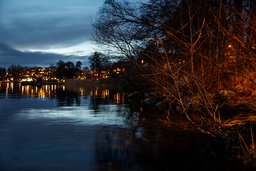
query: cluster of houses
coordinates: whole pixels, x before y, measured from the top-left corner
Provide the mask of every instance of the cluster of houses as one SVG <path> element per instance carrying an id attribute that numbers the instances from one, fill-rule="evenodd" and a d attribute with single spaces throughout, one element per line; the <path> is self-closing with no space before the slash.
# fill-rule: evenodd
<path id="1" fill-rule="evenodd" d="M 44 81 L 53 82 L 58 82 L 63 81 L 66 79 L 64 78 L 58 78 L 56 75 L 57 67 L 53 66 L 52 67 L 44 68 L 40 67 L 24 68 L 21 70 L 17 71 L 14 73 L 6 73 L 3 80 L 4 80 L 8 82 L 16 81 L 21 82 L 32 82 L 39 78 L 40 78 Z M 86 70 L 88 71 L 82 71 L 78 72 L 74 78 L 75 79 L 82 79 L 91 78 L 89 79 L 96 78 L 101 78 L 105 79 L 110 77 L 112 75 L 116 75 L 125 73 L 126 69 L 123 67 L 115 67 L 114 69 L 110 69 L 99 71 L 92 71 Z"/>

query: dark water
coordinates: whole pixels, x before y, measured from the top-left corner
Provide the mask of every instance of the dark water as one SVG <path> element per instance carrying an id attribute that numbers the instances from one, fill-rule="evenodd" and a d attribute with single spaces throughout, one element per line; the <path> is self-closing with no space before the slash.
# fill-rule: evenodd
<path id="1" fill-rule="evenodd" d="M 185 130 L 175 125 L 168 127 L 158 120 L 164 117 L 162 113 L 152 107 L 144 106 L 135 101 L 125 99 L 123 94 L 114 92 L 107 89 L 100 90 L 96 88 L 92 89 L 81 88 L 79 87 L 70 89 L 62 85 L 46 85 L 39 87 L 22 85 L 18 83 L 2 83 L 0 89 L 0 170 L 92 170 L 189 170 L 193 169 L 206 170 L 226 170 L 228 163 L 225 157 L 224 151 L 224 147 L 208 137 L 204 136 L 192 129 Z"/>

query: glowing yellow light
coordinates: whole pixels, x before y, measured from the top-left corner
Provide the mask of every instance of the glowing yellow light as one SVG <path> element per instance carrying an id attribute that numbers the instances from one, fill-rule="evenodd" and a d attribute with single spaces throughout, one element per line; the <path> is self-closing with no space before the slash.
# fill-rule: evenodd
<path id="1" fill-rule="evenodd" d="M 122 102 L 124 105 L 124 94 L 122 94 Z"/>
<path id="2" fill-rule="evenodd" d="M 14 86 L 12 81 L 11 86 L 11 90 L 13 93 Z"/>
<path id="3" fill-rule="evenodd" d="M 117 93 L 113 95 L 115 96 L 114 97 L 115 103 L 120 104 L 121 100 L 120 99 L 120 95 L 121 94 Z"/>
<path id="4" fill-rule="evenodd" d="M 98 93 L 98 87 L 95 91 L 95 94 L 97 97 Z"/>

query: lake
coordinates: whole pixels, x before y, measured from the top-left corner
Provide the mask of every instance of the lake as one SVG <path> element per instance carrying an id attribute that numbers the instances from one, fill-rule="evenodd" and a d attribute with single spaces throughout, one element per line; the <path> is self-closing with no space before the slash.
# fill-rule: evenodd
<path id="1" fill-rule="evenodd" d="M 101 170 L 181 170 L 202 169 L 215 170 L 219 169 L 226 170 L 231 165 L 225 156 L 225 147 L 210 137 L 203 135 L 192 128 L 182 128 L 178 125 L 167 125 L 161 120 L 165 118 L 163 112 L 152 106 L 146 106 L 135 99 L 127 99 L 125 95 L 110 89 L 106 89 L 79 87 L 67 87 L 63 85 L 45 85 L 38 87 L 31 85 L 22 85 L 19 83 L 0 83 L 0 170 L 17 170 L 21 171 L 30 170 L 65 170 L 84 170 L 88 171 Z"/>

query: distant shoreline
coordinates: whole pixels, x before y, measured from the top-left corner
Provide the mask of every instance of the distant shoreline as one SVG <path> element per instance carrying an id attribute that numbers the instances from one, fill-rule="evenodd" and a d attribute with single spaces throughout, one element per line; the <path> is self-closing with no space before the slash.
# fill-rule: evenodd
<path id="1" fill-rule="evenodd" d="M 104 89 L 117 90 L 117 91 L 122 89 L 125 86 L 117 79 L 110 78 L 106 79 L 101 78 L 97 79 L 92 79 L 86 78 L 88 79 L 68 79 L 64 81 L 66 82 L 44 82 L 41 84 L 49 84 L 64 85 L 66 88 L 71 89 L 83 88 L 88 89 Z M 20 83 L 24 85 L 33 85 L 37 83 L 33 82 L 23 82 L 16 80 L 14 81 L 0 81 L 0 83 Z"/>
<path id="2" fill-rule="evenodd" d="M 64 85 L 68 88 L 73 88 L 77 87 L 86 88 L 90 88 L 107 89 L 112 89 L 119 90 L 123 88 L 119 82 L 119 81 L 109 78 L 108 79 L 104 79 L 100 78 L 101 79 L 67 79 L 64 83 Z"/>
<path id="3" fill-rule="evenodd" d="M 21 83 L 23 85 L 34 85 L 37 83 L 34 81 L 27 81 L 23 82 L 19 80 L 10 81 L 4 80 L 5 81 L 0 81 L 0 83 Z M 47 84 L 45 85 L 50 84 L 62 85 L 63 83 L 64 82 L 56 81 L 43 81 L 42 84 Z"/>

